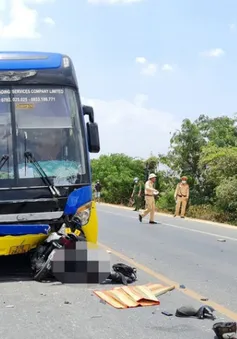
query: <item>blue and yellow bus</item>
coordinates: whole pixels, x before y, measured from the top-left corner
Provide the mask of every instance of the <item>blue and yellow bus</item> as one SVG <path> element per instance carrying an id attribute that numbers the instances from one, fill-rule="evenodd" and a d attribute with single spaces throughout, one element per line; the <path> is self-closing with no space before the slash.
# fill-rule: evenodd
<path id="1" fill-rule="evenodd" d="M 93 243 L 97 243 L 98 224 L 95 206 L 92 200 L 91 174 L 89 153 L 98 153 L 100 149 L 98 126 L 94 120 L 93 107 L 82 105 L 75 70 L 71 59 L 66 55 L 55 53 L 33 52 L 0 52 L 0 255 L 7 255 L 25 253 L 36 247 L 38 243 L 46 238 L 49 232 L 59 230 L 67 219 L 76 216 L 80 219 L 87 240 Z"/>

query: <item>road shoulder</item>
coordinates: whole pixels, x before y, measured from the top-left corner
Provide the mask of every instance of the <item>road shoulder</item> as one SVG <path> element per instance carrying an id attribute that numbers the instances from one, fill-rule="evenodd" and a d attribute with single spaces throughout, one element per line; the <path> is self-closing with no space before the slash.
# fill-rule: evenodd
<path id="1" fill-rule="evenodd" d="M 226 228 L 234 230 L 235 229 L 237 230 L 236 226 L 228 224 L 215 222 L 209 221 L 210 220 L 196 219 L 187 217 L 184 219 L 188 220 L 211 225 L 219 227 Z M 100 202 L 99 205 L 111 207 L 115 208 L 128 210 L 132 211 L 134 209 L 126 206 L 104 203 Z M 154 213 L 157 215 L 173 218 L 173 215 L 165 213 L 158 212 Z"/>

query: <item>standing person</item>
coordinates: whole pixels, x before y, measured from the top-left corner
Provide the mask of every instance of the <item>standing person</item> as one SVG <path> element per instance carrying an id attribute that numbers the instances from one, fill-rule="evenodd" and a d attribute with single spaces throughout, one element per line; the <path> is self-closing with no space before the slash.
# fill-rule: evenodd
<path id="1" fill-rule="evenodd" d="M 134 211 L 139 211 L 139 210 L 141 206 L 141 200 L 142 188 L 142 184 L 137 177 L 135 178 L 134 179 L 134 186 L 133 191 L 131 197 L 132 200 L 133 198 L 135 203 L 135 207 Z"/>
<path id="2" fill-rule="evenodd" d="M 146 207 L 145 211 L 141 214 L 139 214 L 139 221 L 142 222 L 142 219 L 147 215 L 150 213 L 150 218 L 149 223 L 152 224 L 156 224 L 158 223 L 154 221 L 155 211 L 155 200 L 154 195 L 158 195 L 159 192 L 154 188 L 154 184 L 156 180 L 156 175 L 153 173 L 151 173 L 148 178 L 148 180 L 145 185 L 145 197 Z"/>
<path id="3" fill-rule="evenodd" d="M 101 192 L 102 187 L 99 180 L 98 179 L 95 185 L 95 200 L 98 202 L 100 202 Z"/>
<path id="4" fill-rule="evenodd" d="M 189 197 L 189 186 L 187 182 L 188 178 L 186 176 L 182 176 L 184 177 L 181 177 L 181 182 L 179 183 L 178 184 L 175 191 L 174 197 L 176 201 L 176 207 L 174 217 L 179 216 L 180 212 L 180 207 L 181 209 L 181 218 L 184 218 Z"/>

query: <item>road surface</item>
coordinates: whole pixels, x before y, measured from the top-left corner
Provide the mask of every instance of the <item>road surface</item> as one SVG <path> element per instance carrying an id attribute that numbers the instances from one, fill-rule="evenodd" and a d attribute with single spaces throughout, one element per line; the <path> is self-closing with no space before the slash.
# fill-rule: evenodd
<path id="1" fill-rule="evenodd" d="M 136 212 L 126 209 L 99 204 L 98 209 L 100 228 L 99 240 L 101 245 L 111 250 L 111 264 L 118 262 L 126 262 L 137 267 L 139 283 L 157 282 L 167 285 L 174 283 L 178 288 L 171 292 L 160 297 L 161 306 L 124 310 L 117 310 L 101 302 L 93 293 L 93 289 L 109 288 L 104 286 L 91 286 L 87 288 L 77 285 L 63 285 L 59 283 L 38 283 L 22 278 L 5 278 L 1 276 L 1 284 L 0 305 L 1 309 L 0 330 L 0 338 L 8 339 L 39 338 L 50 339 L 69 338 L 92 339 L 119 339 L 137 337 L 141 339 L 187 339 L 214 338 L 213 324 L 212 320 L 184 319 L 164 316 L 161 312 L 166 311 L 174 313 L 177 308 L 184 305 L 189 305 L 199 308 L 202 304 L 209 303 L 215 306 L 217 321 L 237 320 L 237 302 L 235 298 L 237 291 L 236 283 L 237 229 L 165 216 L 157 216 L 158 225 L 150 225 L 144 220 L 142 224 L 138 222 L 138 216 Z M 185 290 L 178 287 L 184 284 Z M 208 298 L 206 302 L 199 299 Z"/>

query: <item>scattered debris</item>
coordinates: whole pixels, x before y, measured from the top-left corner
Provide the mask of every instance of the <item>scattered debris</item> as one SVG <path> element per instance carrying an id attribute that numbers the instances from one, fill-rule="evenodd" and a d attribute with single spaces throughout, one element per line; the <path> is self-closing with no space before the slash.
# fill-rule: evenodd
<path id="1" fill-rule="evenodd" d="M 186 288 L 185 285 L 181 284 L 180 287 L 181 289 L 185 289 Z"/>
<path id="2" fill-rule="evenodd" d="M 156 309 L 152 311 L 152 314 L 155 314 L 160 310 L 158 306 Z"/>
<path id="3" fill-rule="evenodd" d="M 236 322 L 218 322 L 213 325 L 213 330 L 218 339 L 227 338 L 236 338 L 237 325 Z"/>
<path id="4" fill-rule="evenodd" d="M 195 317 L 199 319 L 209 318 L 210 319 L 214 320 L 216 319 L 213 313 L 215 311 L 211 306 L 205 305 L 203 306 L 201 306 L 198 310 L 191 306 L 183 306 L 176 310 L 175 316 L 178 317 Z"/>
<path id="5" fill-rule="evenodd" d="M 199 300 L 203 301 L 208 301 L 209 299 L 204 297 Z"/>
<path id="6" fill-rule="evenodd" d="M 62 282 L 55 282 L 50 285 L 52 286 L 57 286 L 62 285 Z"/>
<path id="7" fill-rule="evenodd" d="M 111 254 L 111 251 L 109 250 L 105 251 L 109 254 Z"/>
<path id="8" fill-rule="evenodd" d="M 6 305 L 6 308 L 14 308 L 14 305 Z"/>
<path id="9" fill-rule="evenodd" d="M 219 239 L 216 241 L 222 242 L 226 242 L 226 240 L 224 239 Z"/>
<path id="10" fill-rule="evenodd" d="M 104 300 L 100 299 L 100 303 L 104 304 L 105 306 L 106 304 L 106 302 Z"/>
<path id="11" fill-rule="evenodd" d="M 68 301 L 64 301 L 64 304 L 72 304 L 72 303 Z"/>
<path id="12" fill-rule="evenodd" d="M 164 311 L 160 312 L 164 315 L 169 316 L 173 316 L 173 314 L 169 312 Z"/>
<path id="13" fill-rule="evenodd" d="M 96 318 L 101 318 L 103 316 L 101 315 L 94 315 L 96 316 L 92 316 L 91 319 Z"/>
<path id="14" fill-rule="evenodd" d="M 126 286 L 113 288 L 112 290 L 103 291 L 99 290 L 93 292 L 99 297 L 99 298 L 112 306 L 118 309 L 134 308 L 140 306 L 150 306 L 161 305 L 157 297 L 157 296 L 165 293 L 174 289 L 176 286 L 165 287 L 159 284 L 147 284 L 149 285 L 131 286 L 130 287 Z"/>
<path id="15" fill-rule="evenodd" d="M 165 287 L 163 285 L 157 284 L 149 284 L 147 285 L 155 295 L 157 297 L 163 294 L 168 293 L 175 289 L 175 286 Z"/>

